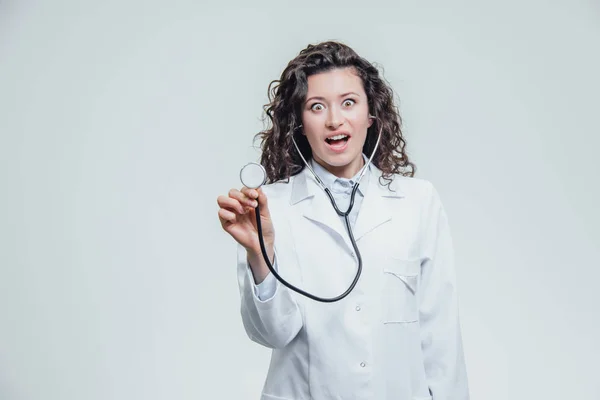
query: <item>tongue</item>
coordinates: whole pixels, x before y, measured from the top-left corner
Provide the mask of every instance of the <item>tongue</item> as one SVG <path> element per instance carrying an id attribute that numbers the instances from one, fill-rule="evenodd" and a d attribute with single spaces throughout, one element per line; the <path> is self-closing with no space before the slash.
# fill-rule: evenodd
<path id="1" fill-rule="evenodd" d="M 329 140 L 328 143 L 330 147 L 331 148 L 335 150 L 341 150 L 346 144 L 347 140 L 343 139 L 339 139 L 341 140 Z"/>

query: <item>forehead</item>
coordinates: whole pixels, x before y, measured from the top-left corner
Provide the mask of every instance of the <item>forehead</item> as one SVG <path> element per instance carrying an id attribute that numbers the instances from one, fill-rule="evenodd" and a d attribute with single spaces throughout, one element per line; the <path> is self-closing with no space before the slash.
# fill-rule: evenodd
<path id="1" fill-rule="evenodd" d="M 344 68 L 342 69 L 334 69 L 329 71 L 323 72 L 309 76 L 307 80 L 308 85 L 307 98 L 314 96 L 321 96 L 325 97 L 330 96 L 334 97 L 347 92 L 354 92 L 363 96 L 364 92 L 362 81 L 353 68 Z"/>

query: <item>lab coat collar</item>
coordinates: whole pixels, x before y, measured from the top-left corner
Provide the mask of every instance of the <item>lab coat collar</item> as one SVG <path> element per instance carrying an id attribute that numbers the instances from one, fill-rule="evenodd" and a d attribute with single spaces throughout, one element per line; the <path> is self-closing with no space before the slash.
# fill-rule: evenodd
<path id="1" fill-rule="evenodd" d="M 313 157 L 309 162 L 314 172 L 317 174 L 327 188 L 328 187 L 332 192 L 336 192 L 336 182 L 341 181 L 357 181 L 360 173 L 360 170 L 350 179 L 339 178 L 327 170 L 322 166 L 316 162 Z M 369 182 L 370 174 L 366 173 L 363 177 L 360 182 L 357 194 L 364 196 Z M 362 156 L 365 164 L 368 162 L 368 158 L 363 152 Z M 366 168 L 370 169 L 371 165 Z"/>
<path id="2" fill-rule="evenodd" d="M 305 167 L 301 172 L 296 175 L 292 181 L 292 190 L 290 204 L 294 205 L 306 199 L 314 196 L 317 191 L 322 193 L 322 190 L 309 170 Z M 401 189 L 398 180 L 394 179 L 389 186 L 381 184 L 380 179 L 382 175 L 382 171 L 372 163 L 367 173 L 370 173 L 369 182 L 370 187 L 374 187 L 374 195 L 385 197 L 405 197 L 405 193 Z M 388 181 L 381 179 L 386 185 Z M 362 186 L 362 180 L 360 186 Z"/>
<path id="3" fill-rule="evenodd" d="M 387 198 L 401 199 L 406 196 L 399 186 L 398 180 L 394 178 L 388 189 L 387 181 L 383 180 L 384 184 L 380 182 L 382 171 L 371 163 L 369 170 L 369 186 L 359 211 L 354 231 L 354 236 L 356 241 L 369 232 L 392 218 L 392 210 L 389 206 Z M 352 247 L 346 229 L 330 202 L 328 197 L 318 184 L 306 167 L 294 177 L 292 184 L 292 191 L 290 201 L 290 205 L 297 205 L 304 204 L 304 200 L 311 199 L 309 204 L 304 205 L 303 212 L 305 217 L 328 227 L 340 235 L 351 249 Z"/>

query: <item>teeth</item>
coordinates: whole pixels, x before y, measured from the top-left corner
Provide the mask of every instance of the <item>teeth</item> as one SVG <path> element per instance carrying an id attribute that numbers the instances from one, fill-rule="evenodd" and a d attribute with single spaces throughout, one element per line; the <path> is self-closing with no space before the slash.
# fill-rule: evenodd
<path id="1" fill-rule="evenodd" d="M 347 137 L 347 135 L 341 134 L 339 135 L 338 135 L 328 138 L 330 140 L 339 140 L 343 139 Z"/>

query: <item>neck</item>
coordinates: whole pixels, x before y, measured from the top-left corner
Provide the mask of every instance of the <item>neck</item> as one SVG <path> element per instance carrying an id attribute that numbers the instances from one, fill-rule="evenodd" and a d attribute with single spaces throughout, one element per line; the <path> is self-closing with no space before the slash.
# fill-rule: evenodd
<path id="1" fill-rule="evenodd" d="M 342 166 L 333 166 L 326 163 L 322 160 L 315 158 L 316 162 L 332 174 L 340 178 L 344 178 L 349 179 L 355 176 L 365 164 L 364 158 L 361 153 L 361 156 L 349 164 Z"/>

